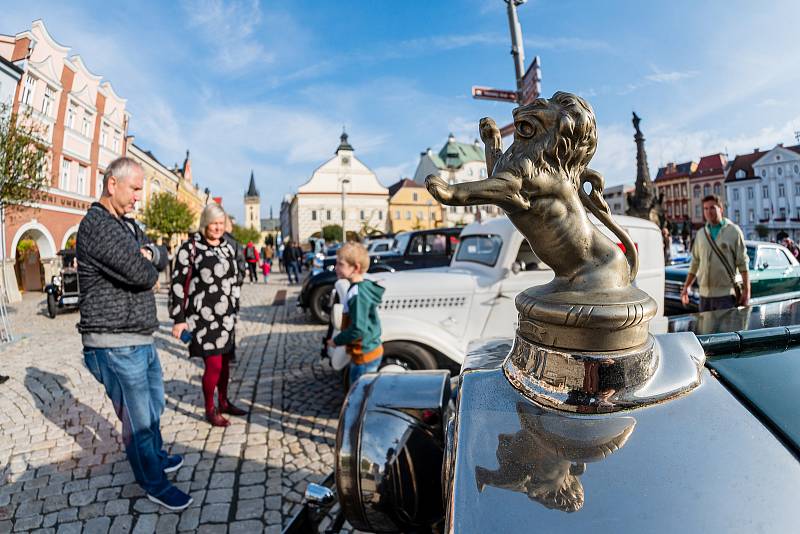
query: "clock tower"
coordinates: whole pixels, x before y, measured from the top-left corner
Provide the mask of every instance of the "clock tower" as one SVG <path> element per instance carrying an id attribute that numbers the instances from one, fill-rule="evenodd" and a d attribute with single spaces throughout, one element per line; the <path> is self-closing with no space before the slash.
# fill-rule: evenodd
<path id="1" fill-rule="evenodd" d="M 252 169 L 248 189 L 244 196 L 244 201 L 245 217 L 243 223 L 243 227 L 255 229 L 260 232 L 261 231 L 260 208 L 260 198 L 258 190 L 256 188 Z"/>

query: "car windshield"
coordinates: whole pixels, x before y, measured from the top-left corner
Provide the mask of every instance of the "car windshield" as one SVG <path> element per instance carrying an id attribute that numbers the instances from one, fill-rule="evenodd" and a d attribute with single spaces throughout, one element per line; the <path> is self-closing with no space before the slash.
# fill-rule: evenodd
<path id="1" fill-rule="evenodd" d="M 403 233 L 398 235 L 397 235 L 392 246 L 392 250 L 402 254 L 404 253 L 408 244 L 411 234 L 409 233 Z"/>
<path id="2" fill-rule="evenodd" d="M 478 263 L 490 266 L 494 266 L 496 262 L 502 246 L 502 240 L 500 236 L 494 235 L 473 235 L 471 236 L 462 237 L 456 256 L 456 261 L 465 261 Z"/>
<path id="3" fill-rule="evenodd" d="M 756 269 L 756 265 L 757 255 L 755 247 L 751 246 L 747 246 L 746 248 L 749 260 L 748 270 L 753 271 Z"/>

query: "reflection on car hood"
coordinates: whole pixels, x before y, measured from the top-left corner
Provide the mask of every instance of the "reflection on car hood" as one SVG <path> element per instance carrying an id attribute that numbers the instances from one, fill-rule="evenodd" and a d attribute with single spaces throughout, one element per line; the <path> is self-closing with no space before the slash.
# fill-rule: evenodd
<path id="1" fill-rule="evenodd" d="M 751 330 L 800 324 L 800 299 L 791 300 L 722 310 L 710 311 L 670 317 L 668 328 L 669 332 L 691 331 L 698 335 Z"/>
<path id="2" fill-rule="evenodd" d="M 573 415 L 542 409 L 511 386 L 499 365 L 510 345 L 510 340 L 471 351 L 464 363 L 461 388 L 458 395 L 454 433 L 457 440 L 446 491 L 449 496 L 450 531 L 462 533 L 529 532 L 533 524 L 540 532 L 718 532 L 795 531 L 800 515 L 795 496 L 800 487 L 800 466 L 793 454 L 708 371 L 703 372 L 702 384 L 688 395 L 649 407 L 607 415 Z"/>
<path id="3" fill-rule="evenodd" d="M 390 297 L 409 295 L 431 297 L 459 294 L 472 294 L 477 281 L 476 275 L 466 270 L 451 269 L 447 267 L 380 273 L 372 273 L 367 276 L 387 289 L 384 300 Z"/>

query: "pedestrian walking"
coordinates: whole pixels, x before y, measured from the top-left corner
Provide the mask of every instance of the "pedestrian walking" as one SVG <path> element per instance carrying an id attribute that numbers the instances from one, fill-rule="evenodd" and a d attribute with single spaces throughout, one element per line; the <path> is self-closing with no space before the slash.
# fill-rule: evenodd
<path id="1" fill-rule="evenodd" d="M 363 277 L 370 265 L 370 258 L 364 246 L 359 243 L 347 242 L 337 252 L 336 272 L 338 277 L 348 279 L 351 284 L 347 292 L 343 310 L 342 331 L 327 342 L 330 347 L 345 346 L 350 357 L 349 383 L 351 387 L 359 377 L 368 372 L 376 372 L 380 366 L 383 354 L 383 346 L 381 342 L 381 325 L 377 309 L 380 304 L 385 288 Z"/>
<path id="2" fill-rule="evenodd" d="M 299 263 L 300 257 L 298 253 L 299 248 L 294 246 L 291 239 L 287 239 L 285 243 L 282 259 L 283 264 L 286 270 L 289 284 L 292 284 L 294 278 L 294 283 L 299 283 L 299 279 L 300 267 Z"/>
<path id="3" fill-rule="evenodd" d="M 699 282 L 699 290 L 700 296 L 699 311 L 706 311 L 731 308 L 737 305 L 747 305 L 750 298 L 750 286 L 748 268 L 749 261 L 741 229 L 734 223 L 723 216 L 722 204 L 716 195 L 708 195 L 702 199 L 703 212 L 706 223 L 703 229 L 697 232 L 692 247 L 692 260 L 687 277 L 681 292 L 681 301 L 686 306 L 689 301 L 688 290 L 696 278 Z"/>
<path id="4" fill-rule="evenodd" d="M 250 282 L 258 282 L 257 272 L 257 268 L 260 262 L 259 253 L 252 241 L 249 241 L 244 248 L 244 255 L 250 279 Z"/>
<path id="5" fill-rule="evenodd" d="M 79 226 L 76 250 L 81 291 L 79 331 L 82 337 L 84 363 L 96 380 L 102 383 L 122 424 L 123 445 L 135 479 L 149 499 L 171 510 L 183 510 L 191 504 L 192 498 L 171 484 L 165 474 L 178 470 L 184 462 L 180 455 L 168 455 L 163 446 L 160 423 L 165 404 L 161 364 L 153 340 L 153 333 L 159 326 L 153 289 L 167 262 L 166 250 L 150 242 L 139 226 L 126 215 L 132 212 L 142 193 L 144 174 L 142 167 L 131 158 L 121 157 L 110 163 L 103 177 L 103 189 L 99 202 L 93 203 Z"/>
<path id="6" fill-rule="evenodd" d="M 796 259 L 800 258 L 800 250 L 793 240 L 787 236 L 781 241 L 782 245 L 786 247 Z"/>
<path id="7" fill-rule="evenodd" d="M 234 247 L 223 237 L 225 224 L 225 213 L 219 204 L 208 204 L 201 214 L 199 230 L 180 246 L 171 285 L 169 311 L 174 323 L 172 336 L 189 342 L 189 356 L 203 358 L 205 367 L 202 386 L 207 420 L 214 426 L 227 426 L 231 423 L 220 414 L 244 415 L 248 412 L 233 405 L 228 398 L 228 385 L 230 373 L 230 363 L 235 357 L 235 326 L 239 303 L 238 267 Z M 218 397 L 218 409 L 214 402 L 215 389 Z"/>

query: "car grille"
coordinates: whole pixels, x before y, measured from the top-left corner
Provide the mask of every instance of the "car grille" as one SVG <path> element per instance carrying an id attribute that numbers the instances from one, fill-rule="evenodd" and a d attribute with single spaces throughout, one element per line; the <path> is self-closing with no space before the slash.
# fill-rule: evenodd
<path id="1" fill-rule="evenodd" d="M 682 288 L 683 284 L 680 282 L 669 280 L 665 280 L 665 298 L 676 300 L 680 300 L 680 295 Z"/>
<path id="2" fill-rule="evenodd" d="M 378 307 L 383 310 L 393 310 L 419 308 L 453 308 L 462 307 L 466 304 L 467 296 L 456 296 L 454 297 L 403 297 L 387 299 Z"/>
<path id="3" fill-rule="evenodd" d="M 77 273 L 63 273 L 62 276 L 63 290 L 65 294 L 70 293 L 78 293 L 79 291 L 78 278 Z"/>

